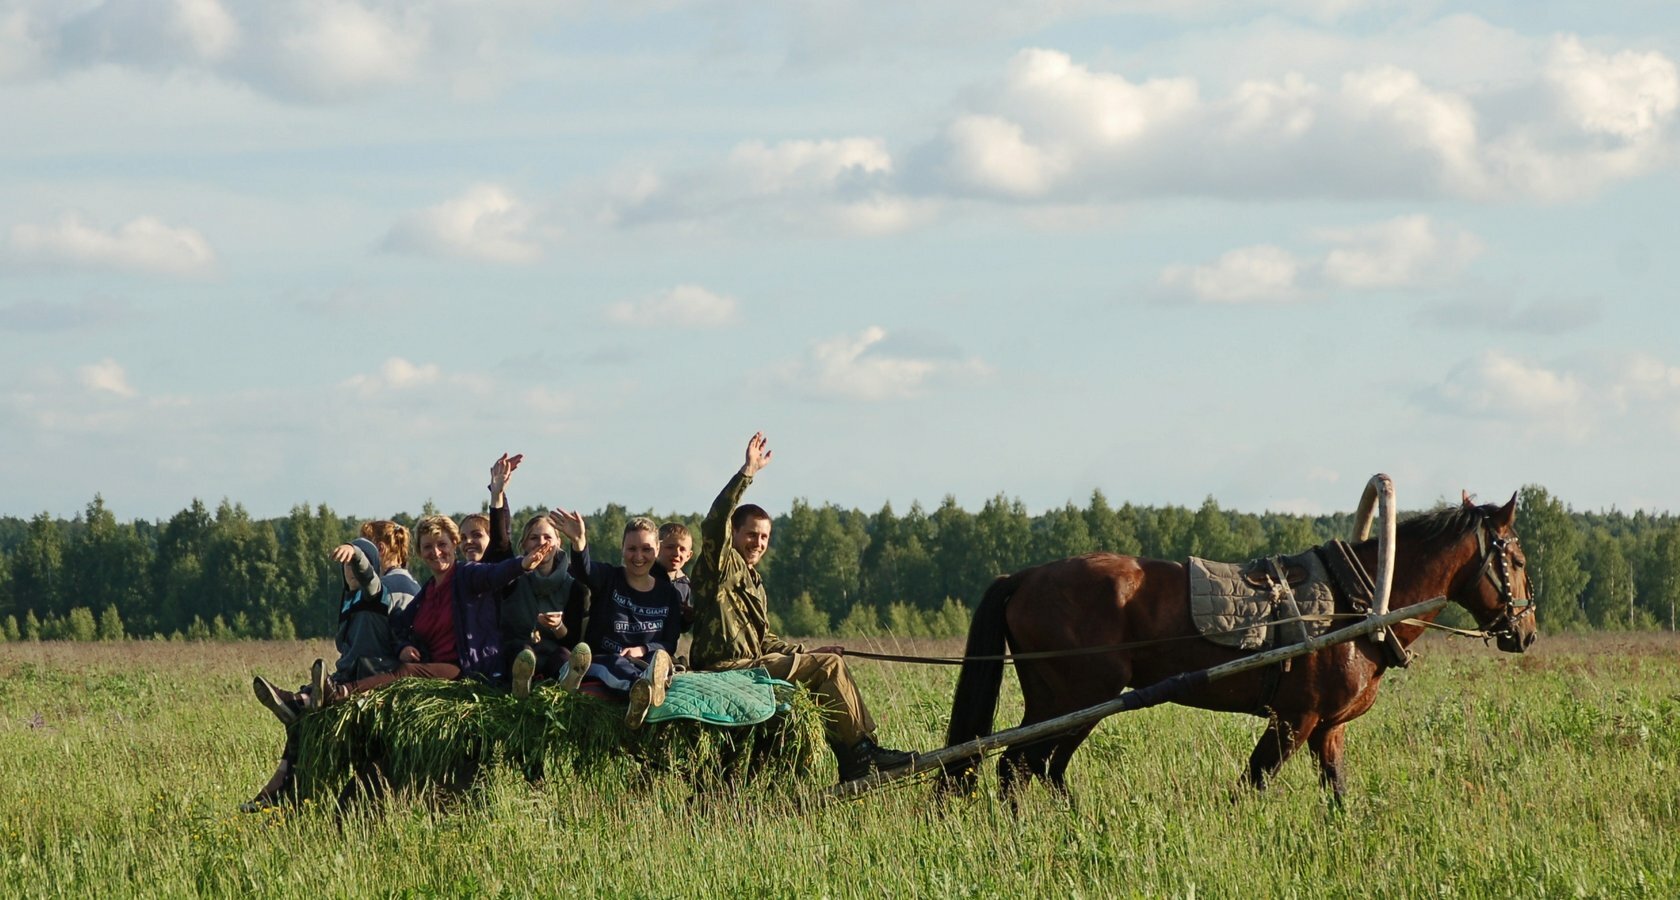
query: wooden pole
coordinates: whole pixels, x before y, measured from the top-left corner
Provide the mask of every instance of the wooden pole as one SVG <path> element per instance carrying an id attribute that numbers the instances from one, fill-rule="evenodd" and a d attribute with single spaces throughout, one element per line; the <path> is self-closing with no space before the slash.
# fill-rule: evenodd
<path id="1" fill-rule="evenodd" d="M 1030 743 L 1097 722 L 1118 713 L 1151 707 L 1171 700 L 1190 688 L 1320 650 L 1439 610 L 1449 602 L 1443 596 L 1352 624 L 1299 643 L 1266 651 L 1206 669 L 1182 673 L 1136 690 L 1129 691 L 1101 704 L 1039 722 L 989 734 L 964 743 L 921 754 L 915 754 L 910 765 L 841 783 L 830 789 L 829 796 L 838 800 L 853 797 L 882 785 L 936 769 L 1005 746 Z"/>

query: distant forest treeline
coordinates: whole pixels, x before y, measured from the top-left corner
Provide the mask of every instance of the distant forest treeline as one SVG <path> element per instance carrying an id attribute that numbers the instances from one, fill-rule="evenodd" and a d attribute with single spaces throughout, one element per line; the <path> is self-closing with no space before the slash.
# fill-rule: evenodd
<path id="1" fill-rule="evenodd" d="M 1083 508 L 1071 503 L 1032 517 L 1019 501 L 999 495 L 970 513 L 949 497 L 931 512 L 915 504 L 901 516 L 888 505 L 873 513 L 799 501 L 774 521 L 772 550 L 762 567 L 780 628 L 790 634 L 949 636 L 966 630 L 968 611 L 994 576 L 1047 560 L 1101 550 L 1178 560 L 1188 555 L 1233 561 L 1302 549 L 1351 534 L 1352 514 L 1313 516 L 1223 511 L 1210 496 L 1199 508 L 1112 506 L 1099 490 Z M 6 640 L 159 638 L 210 639 L 319 637 L 332 633 L 341 578 L 327 552 L 355 535 L 361 522 L 322 506 L 298 505 L 284 518 L 257 520 L 226 499 L 212 511 L 199 501 L 166 520 L 120 522 L 98 495 L 75 519 L 0 517 L 0 636 Z M 1680 589 L 1680 520 L 1669 514 L 1573 511 L 1538 485 L 1520 490 L 1518 523 L 1544 630 L 1675 628 Z M 613 504 L 588 516 L 596 557 L 616 563 L 616 537 L 631 512 Z M 699 515 L 655 517 L 685 521 L 698 537 Z M 516 512 L 515 532 L 537 509 Z M 416 557 L 409 566 L 421 580 L 428 574 Z M 416 517 L 395 515 L 408 526 Z"/>

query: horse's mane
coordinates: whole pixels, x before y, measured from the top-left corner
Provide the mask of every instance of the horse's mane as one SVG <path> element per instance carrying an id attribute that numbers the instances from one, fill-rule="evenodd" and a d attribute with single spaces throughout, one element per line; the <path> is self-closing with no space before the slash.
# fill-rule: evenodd
<path id="1" fill-rule="evenodd" d="M 1486 517 L 1497 511 L 1497 507 L 1490 505 L 1468 507 L 1461 505 L 1447 505 L 1435 510 L 1410 516 L 1397 524 L 1397 536 L 1421 542 L 1455 539 L 1472 530 Z"/>

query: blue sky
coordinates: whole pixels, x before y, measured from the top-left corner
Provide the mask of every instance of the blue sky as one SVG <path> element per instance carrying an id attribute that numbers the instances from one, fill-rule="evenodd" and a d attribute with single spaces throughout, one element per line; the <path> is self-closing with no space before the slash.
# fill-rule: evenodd
<path id="1" fill-rule="evenodd" d="M 1039 510 L 1103 490 L 1112 500 L 1315 513 L 1350 509 L 1373 471 L 1393 474 L 1405 505 L 1422 506 L 1466 488 L 1490 501 L 1537 482 L 1579 508 L 1676 509 L 1680 490 L 1665 468 L 1680 429 L 1679 265 L 1662 237 L 1679 200 L 1680 10 L 1669 3 L 1441 3 L 1400 0 L 832 3 L 276 0 L 0 0 L 0 492 L 7 514 L 74 514 L 98 491 L 121 517 L 154 517 L 226 496 L 265 516 L 307 500 L 359 515 L 477 505 L 489 462 L 503 450 L 525 452 L 516 503 L 703 510 L 758 428 L 778 452 L 753 496 L 778 509 L 799 496 L 869 509 L 954 496 L 971 508 L 1000 491 Z"/>

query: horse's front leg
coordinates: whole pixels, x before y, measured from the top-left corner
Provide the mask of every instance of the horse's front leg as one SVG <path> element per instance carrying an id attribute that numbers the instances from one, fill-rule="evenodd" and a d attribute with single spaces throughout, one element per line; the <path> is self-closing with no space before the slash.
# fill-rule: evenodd
<path id="1" fill-rule="evenodd" d="M 1313 733 L 1308 741 L 1309 747 L 1319 764 L 1321 786 L 1329 788 L 1333 791 L 1333 802 L 1338 809 L 1342 806 L 1345 790 L 1342 766 L 1345 736 L 1345 722 L 1326 728 L 1320 728 Z"/>
<path id="2" fill-rule="evenodd" d="M 1310 735 L 1315 719 L 1287 721 L 1274 716 L 1250 756 L 1247 782 L 1256 790 L 1264 790 L 1268 782 L 1306 738 Z"/>

